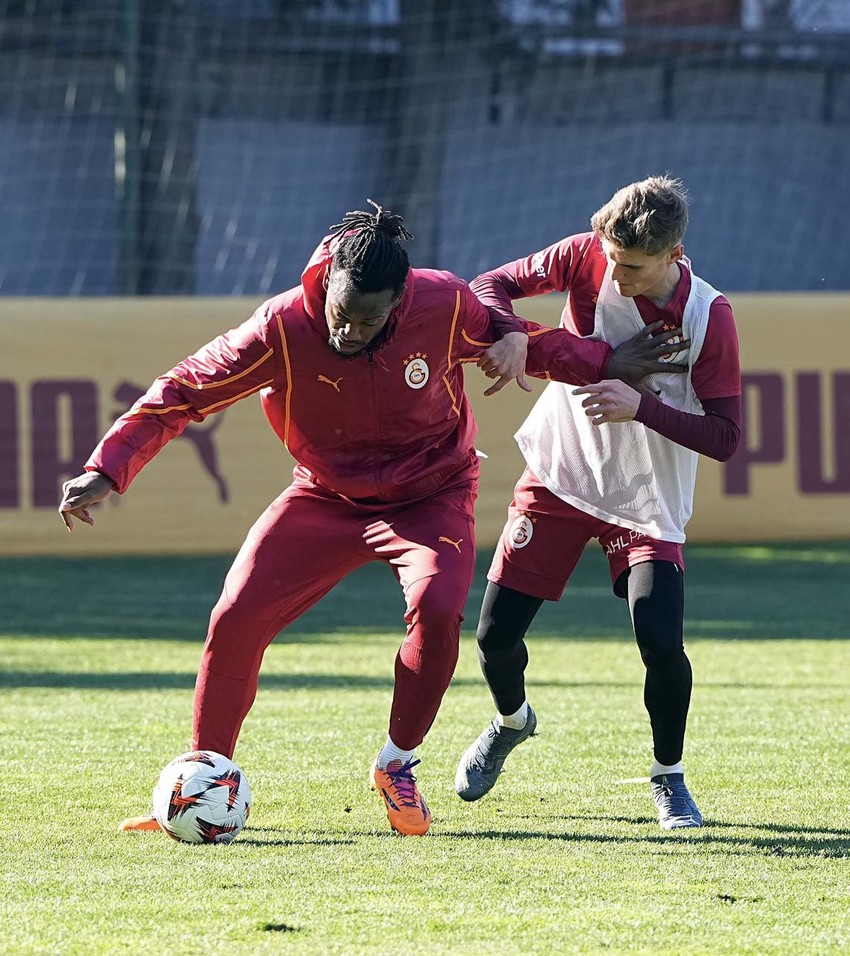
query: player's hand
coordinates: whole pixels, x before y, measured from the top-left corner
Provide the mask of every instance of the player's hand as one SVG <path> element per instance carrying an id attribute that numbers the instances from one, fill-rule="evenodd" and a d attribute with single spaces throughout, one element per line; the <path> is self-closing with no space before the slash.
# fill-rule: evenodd
<path id="1" fill-rule="evenodd" d="M 640 392 L 620 380 L 605 380 L 600 382 L 574 389 L 571 394 L 585 397 L 582 403 L 585 413 L 594 425 L 635 420 L 641 398 Z"/>
<path id="2" fill-rule="evenodd" d="M 662 330 L 664 322 L 659 319 L 614 349 L 609 361 L 607 373 L 609 378 L 618 379 L 630 385 L 636 385 L 646 376 L 653 373 L 662 372 L 680 374 L 688 371 L 688 364 L 670 362 L 668 357 L 688 349 L 690 345 L 690 340 L 681 340 L 681 329 Z"/>
<path id="3" fill-rule="evenodd" d="M 477 364 L 487 377 L 499 380 L 484 392 L 485 396 L 493 395 L 508 385 L 514 378 L 522 390 L 530 392 L 532 388 L 525 376 L 525 368 L 528 344 L 528 336 L 521 332 L 509 332 L 501 339 L 488 348 L 478 361 Z"/>
<path id="4" fill-rule="evenodd" d="M 113 483 L 111 479 L 96 471 L 84 473 L 63 483 L 63 497 L 58 509 L 63 522 L 70 533 L 74 530 L 73 518 L 94 526 L 95 520 L 89 510 L 90 506 L 106 498 L 113 489 Z"/>

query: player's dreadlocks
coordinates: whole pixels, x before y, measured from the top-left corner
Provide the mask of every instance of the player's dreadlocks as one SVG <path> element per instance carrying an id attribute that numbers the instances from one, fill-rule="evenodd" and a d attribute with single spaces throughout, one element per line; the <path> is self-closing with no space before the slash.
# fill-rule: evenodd
<path id="1" fill-rule="evenodd" d="M 369 199 L 369 203 L 376 208 L 376 213 L 365 211 L 349 211 L 340 223 L 330 227 L 333 235 L 343 235 L 332 259 L 332 273 L 344 273 L 356 290 L 362 293 L 370 293 L 391 289 L 398 294 L 404 286 L 410 266 L 407 254 L 400 241 L 414 238 L 405 227 L 403 218 Z"/>

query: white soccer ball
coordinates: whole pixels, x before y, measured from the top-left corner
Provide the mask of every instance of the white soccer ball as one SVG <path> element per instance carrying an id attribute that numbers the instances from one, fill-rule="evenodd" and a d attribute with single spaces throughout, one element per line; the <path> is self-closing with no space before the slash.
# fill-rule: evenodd
<path id="1" fill-rule="evenodd" d="M 251 795 L 248 780 L 240 768 L 227 757 L 212 751 L 191 751 L 174 758 L 162 771 L 153 793 L 153 810 L 155 818 L 164 832 L 174 839 L 189 843 L 229 843 L 238 835 L 246 823 L 250 810 Z"/>

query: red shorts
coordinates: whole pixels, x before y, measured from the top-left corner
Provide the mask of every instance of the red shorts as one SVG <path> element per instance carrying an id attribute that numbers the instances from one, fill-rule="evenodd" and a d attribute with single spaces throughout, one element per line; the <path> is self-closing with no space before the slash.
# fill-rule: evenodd
<path id="1" fill-rule="evenodd" d="M 643 533 L 612 524 L 576 508 L 554 495 L 527 467 L 514 489 L 514 499 L 508 511 L 508 519 L 496 550 L 488 576 L 489 581 L 542 599 L 556 601 L 560 599 L 588 541 L 592 538 L 598 539 L 609 561 L 612 584 L 630 567 L 651 560 L 670 561 L 685 570 L 681 544 L 651 538 Z"/>

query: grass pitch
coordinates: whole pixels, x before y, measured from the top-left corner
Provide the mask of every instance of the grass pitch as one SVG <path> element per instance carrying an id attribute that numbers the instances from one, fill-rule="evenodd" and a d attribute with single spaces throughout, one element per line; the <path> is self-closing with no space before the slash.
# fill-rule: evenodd
<path id="1" fill-rule="evenodd" d="M 563 602 L 543 608 L 530 641 L 529 693 L 540 719 L 539 736 L 517 750 L 496 790 L 477 804 L 465 804 L 453 794 L 456 759 L 491 716 L 491 705 L 477 667 L 472 630 L 483 583 L 480 573 L 469 603 L 459 669 L 421 755 L 420 784 L 434 815 L 432 831 L 422 839 L 391 835 L 379 799 L 367 790 L 367 771 L 385 733 L 402 604 L 393 577 L 381 566 L 370 566 L 348 580 L 267 652 L 257 703 L 245 724 L 236 758 L 250 778 L 255 801 L 249 826 L 232 846 L 186 847 L 156 834 L 119 834 L 120 818 L 147 808 L 158 769 L 188 744 L 192 687 L 206 620 L 228 559 L 79 561 L 2 559 L 0 709 L 3 810 L 0 952 L 22 954 L 370 954 L 376 951 L 411 953 L 836 954 L 850 952 L 850 642 L 850 545 L 779 547 L 692 547 L 689 551 L 686 634 L 696 677 L 686 761 L 690 783 L 707 820 L 703 830 L 661 834 L 644 777 L 651 760 L 648 725 L 641 701 L 642 670 L 623 603 L 611 597 L 604 560 L 589 552 Z"/>

